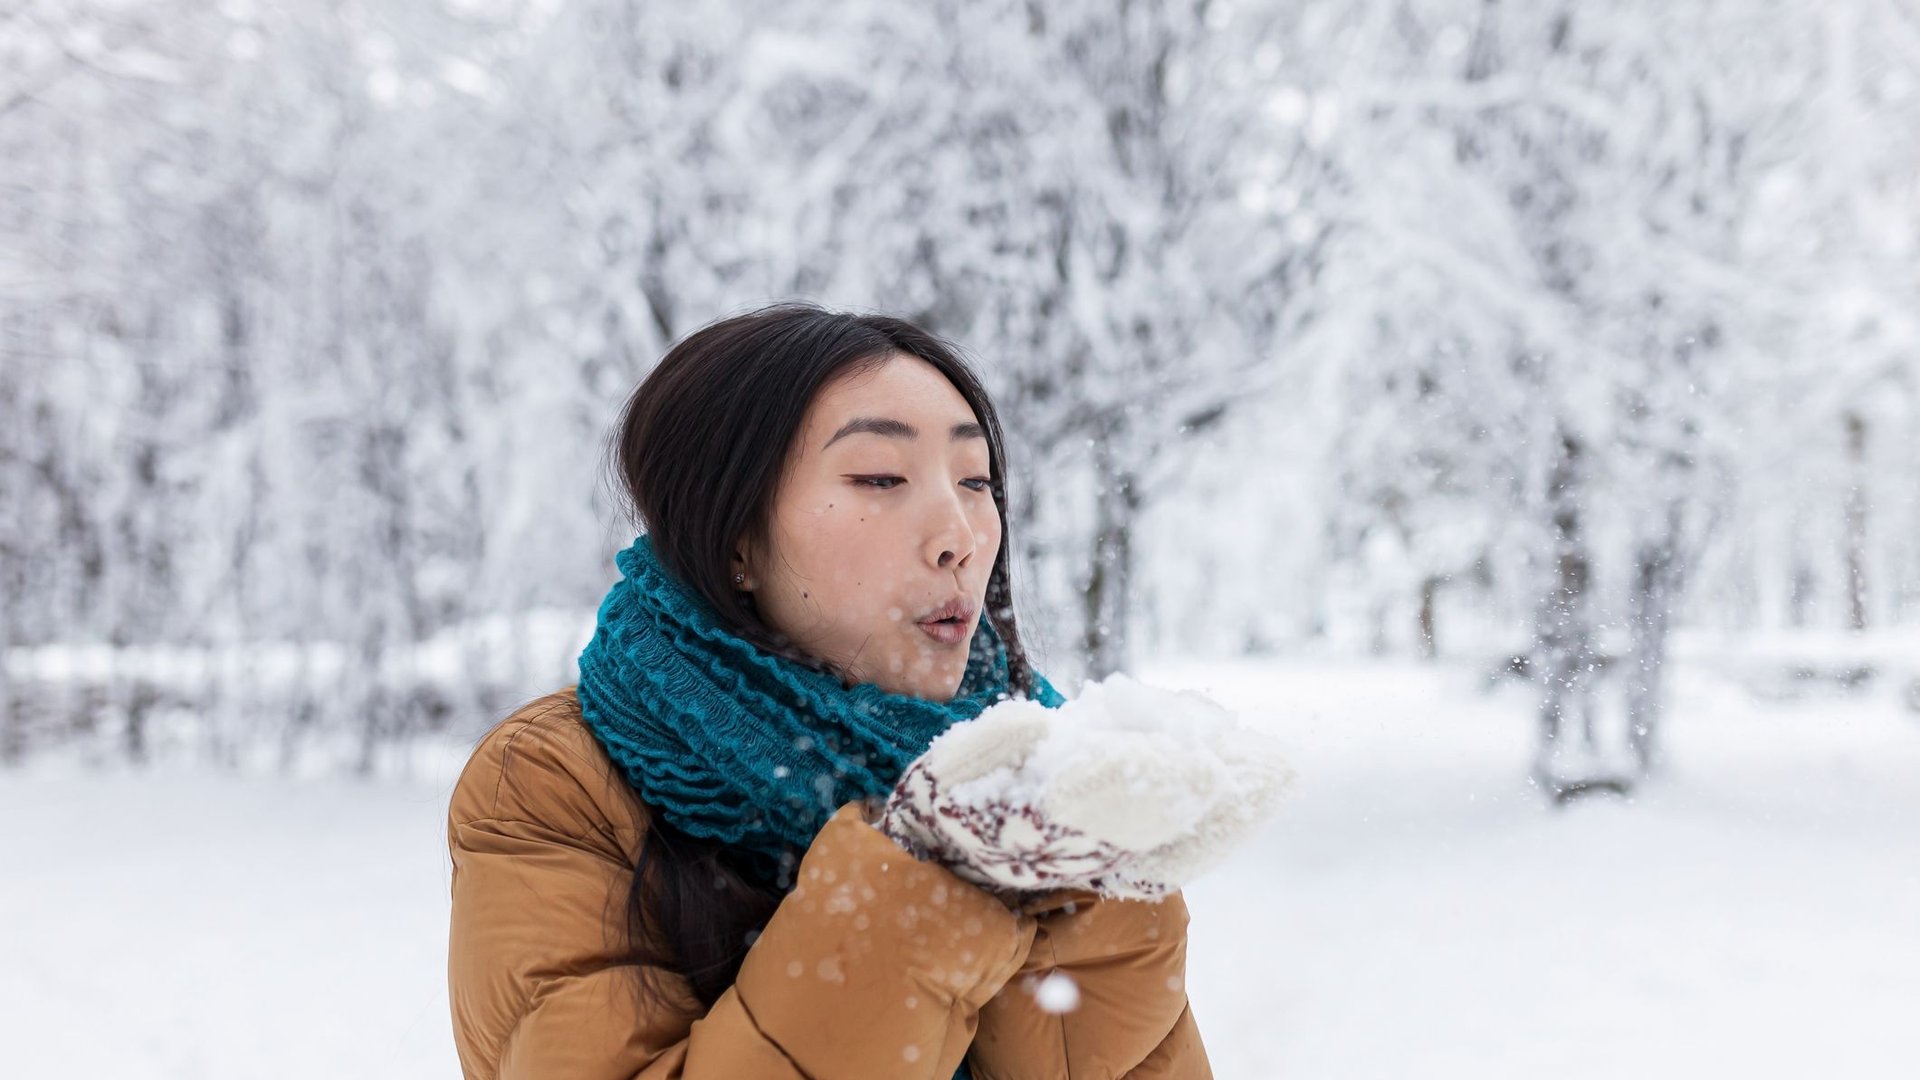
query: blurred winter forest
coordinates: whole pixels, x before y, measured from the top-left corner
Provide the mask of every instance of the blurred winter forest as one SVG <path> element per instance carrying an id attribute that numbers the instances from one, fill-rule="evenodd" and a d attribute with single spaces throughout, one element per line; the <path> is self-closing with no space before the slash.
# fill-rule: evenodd
<path id="1" fill-rule="evenodd" d="M 1628 787 L 1660 765 L 1669 658 L 1733 665 L 1759 693 L 1891 684 L 1920 712 L 1920 11 L 1916 0 L 1534 0 L 1116 0 L 848 2 L 12 0 L 0 20 L 0 755 L 386 770 L 422 737 L 471 736 L 518 702 L 568 683 L 627 525 L 600 462 L 622 398 L 672 342 L 710 320 L 784 297 L 907 315 L 964 346 L 988 378 L 1008 429 L 1020 613 L 1042 668 L 1064 686 L 1156 656 L 1337 653 L 1459 661 L 1538 688 L 1533 776 L 1549 796 Z"/>

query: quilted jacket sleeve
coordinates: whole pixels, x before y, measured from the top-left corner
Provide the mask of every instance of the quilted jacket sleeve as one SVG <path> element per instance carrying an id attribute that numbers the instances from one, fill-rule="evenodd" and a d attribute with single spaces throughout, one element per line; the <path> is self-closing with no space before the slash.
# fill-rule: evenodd
<path id="1" fill-rule="evenodd" d="M 1182 894 L 1177 891 L 1158 901 L 1104 899 L 1084 889 L 1049 892 L 1022 905 L 1022 913 L 1037 916 L 1039 925 L 1029 955 L 1013 977 L 982 1009 L 972 1062 L 976 1080 L 1013 1080 L 1065 1076 L 1078 1080 L 1160 1080 L 1208 1080 L 1212 1073 L 1184 988 L 1189 914 Z M 1062 1011 L 1043 1009 L 1035 992 L 1042 980 L 1057 973 L 1070 980 L 1078 1000 Z"/>
<path id="2" fill-rule="evenodd" d="M 798 882 L 751 947 L 734 984 L 704 1015 L 678 976 L 661 980 L 682 995 L 673 1009 L 643 1002 L 618 932 L 638 829 L 605 808 L 621 782 L 566 728 L 536 722 L 483 743 L 456 788 L 448 822 L 453 868 L 448 983 L 458 1050 L 468 1080 L 705 1080 L 896 1077 L 947 1080 L 967 1051 L 982 1008 L 1026 958 L 1038 922 L 940 868 L 917 862 L 867 822 L 858 803 L 842 806 L 816 838 L 799 867 Z"/>

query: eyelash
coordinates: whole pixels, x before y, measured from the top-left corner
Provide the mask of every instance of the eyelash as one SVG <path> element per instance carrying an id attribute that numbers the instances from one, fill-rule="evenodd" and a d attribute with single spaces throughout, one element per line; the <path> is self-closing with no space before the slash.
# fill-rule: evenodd
<path id="1" fill-rule="evenodd" d="M 889 475 L 876 475 L 872 476 L 856 476 L 850 478 L 857 484 L 873 487 L 878 490 L 890 490 L 898 484 L 882 486 L 870 482 L 877 480 L 888 480 L 905 481 L 901 477 Z M 982 492 L 990 490 L 991 479 L 983 477 L 970 478 L 962 483 L 972 483 L 977 482 L 984 486 L 969 489 Z"/>

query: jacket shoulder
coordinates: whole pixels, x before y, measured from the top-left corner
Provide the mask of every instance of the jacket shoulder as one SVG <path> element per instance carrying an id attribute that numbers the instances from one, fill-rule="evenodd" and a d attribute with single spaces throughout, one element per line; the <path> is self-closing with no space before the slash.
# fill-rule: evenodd
<path id="1" fill-rule="evenodd" d="M 584 721 L 573 685 L 521 705 L 480 738 L 455 784 L 448 806 L 449 827 L 484 821 L 516 822 L 548 829 L 573 839 L 608 842 L 624 861 L 630 861 L 648 821 L 646 809 Z"/>

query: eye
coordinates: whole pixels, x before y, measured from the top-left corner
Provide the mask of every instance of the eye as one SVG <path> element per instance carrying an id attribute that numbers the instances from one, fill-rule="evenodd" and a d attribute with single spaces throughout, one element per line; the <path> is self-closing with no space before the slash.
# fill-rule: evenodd
<path id="1" fill-rule="evenodd" d="M 874 476 L 857 476 L 849 477 L 855 484 L 873 487 L 880 490 L 889 490 L 898 483 L 904 482 L 903 478 L 896 476 L 882 475 Z M 880 483 L 883 481 L 890 481 L 894 483 Z"/>
<path id="2" fill-rule="evenodd" d="M 971 488 L 971 490 L 978 491 L 989 491 L 991 484 L 991 479 L 987 477 L 975 477 L 961 482 L 969 485 L 978 484 L 979 486 Z"/>

